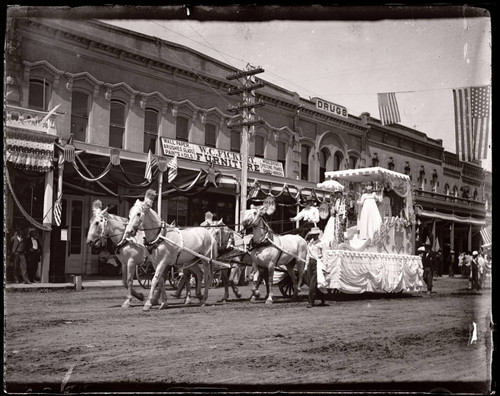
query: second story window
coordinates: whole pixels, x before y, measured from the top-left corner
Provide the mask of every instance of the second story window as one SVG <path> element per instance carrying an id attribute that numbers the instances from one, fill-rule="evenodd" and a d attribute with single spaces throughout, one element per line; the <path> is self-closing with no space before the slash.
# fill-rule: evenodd
<path id="1" fill-rule="evenodd" d="M 80 141 L 85 142 L 86 140 L 88 121 L 89 95 L 86 93 L 77 91 L 73 91 L 72 95 L 71 110 L 71 133 L 74 139 Z"/>
<path id="2" fill-rule="evenodd" d="M 205 127 L 205 144 L 206 146 L 215 148 L 216 147 L 217 135 L 217 129 L 215 125 L 211 124 L 206 124 Z"/>
<path id="3" fill-rule="evenodd" d="M 230 151 L 239 153 L 240 152 L 241 144 L 241 134 L 239 130 L 237 130 L 233 129 L 232 131 L 231 129 L 230 142 Z"/>
<path id="4" fill-rule="evenodd" d="M 353 156 L 349 156 L 349 169 L 355 169 L 357 164 L 357 158 Z"/>
<path id="5" fill-rule="evenodd" d="M 390 157 L 388 164 L 388 170 L 394 171 L 395 169 L 395 165 L 392 157 Z"/>
<path id="6" fill-rule="evenodd" d="M 277 146 L 278 150 L 277 155 L 277 160 L 282 164 L 284 172 L 286 168 L 286 144 L 283 142 L 279 141 Z"/>
<path id="7" fill-rule="evenodd" d="M 112 100 L 110 106 L 110 118 L 109 141 L 109 146 L 122 149 L 124 146 L 123 142 L 125 129 L 125 104 L 121 102 L 116 100 Z"/>
<path id="8" fill-rule="evenodd" d="M 301 180 L 308 180 L 309 165 L 310 147 L 302 144 L 301 149 L 301 177 L 300 175 Z"/>
<path id="9" fill-rule="evenodd" d="M 262 136 L 258 135 L 256 135 L 255 138 L 255 157 L 262 158 L 264 158 L 264 139 Z"/>
<path id="10" fill-rule="evenodd" d="M 319 171 L 320 171 L 319 177 L 319 181 L 320 183 L 324 181 L 325 181 L 325 174 L 328 161 L 330 154 L 328 150 L 324 148 L 320 151 L 319 156 L 319 163 L 320 167 Z"/>
<path id="11" fill-rule="evenodd" d="M 151 149 L 151 151 L 154 155 L 155 151 L 158 137 L 158 111 L 150 108 L 146 108 L 145 112 L 144 125 L 144 147 L 143 149 L 144 153 L 148 153 Z"/>
<path id="12" fill-rule="evenodd" d="M 336 171 L 340 170 L 341 169 L 341 165 L 343 157 L 341 153 L 340 152 L 336 152 L 334 155 L 334 166 L 333 170 Z"/>
<path id="13" fill-rule="evenodd" d="M 48 110 L 49 98 L 49 84 L 43 79 L 32 79 L 29 83 L 29 90 L 28 107 L 31 109 L 44 111 Z"/>
<path id="14" fill-rule="evenodd" d="M 176 122 L 176 139 L 182 141 L 188 142 L 189 138 L 189 121 L 187 118 L 181 117 L 177 117 Z"/>
<path id="15" fill-rule="evenodd" d="M 374 153 L 374 156 L 372 158 L 372 167 L 377 167 L 379 166 L 379 162 L 378 155 L 377 153 Z"/>

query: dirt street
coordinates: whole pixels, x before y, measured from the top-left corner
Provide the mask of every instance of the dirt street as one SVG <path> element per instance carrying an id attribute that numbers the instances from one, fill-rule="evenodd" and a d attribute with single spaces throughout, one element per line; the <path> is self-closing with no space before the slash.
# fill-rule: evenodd
<path id="1" fill-rule="evenodd" d="M 169 390 L 296 391 L 449 391 L 455 393 L 487 393 L 490 387 L 492 342 L 490 329 L 491 313 L 491 289 L 479 293 L 466 290 L 467 279 L 445 277 L 435 279 L 434 294 L 413 293 L 366 295 L 328 295 L 328 306 L 306 309 L 307 286 L 302 289 L 302 302 L 292 302 L 281 297 L 278 288 L 274 286 L 275 304 L 267 307 L 262 300 L 254 304 L 249 302 L 250 288 L 242 287 L 243 298 L 239 301 L 232 294 L 229 303 L 218 304 L 223 288 L 211 289 L 207 307 L 185 306 L 168 291 L 169 309 L 144 312 L 138 300 L 128 309 L 120 308 L 127 294 L 123 288 L 87 288 L 79 292 L 73 291 L 5 292 L 4 388 L 8 392 L 60 392 L 165 391 Z M 477 342 L 469 345 L 470 329 L 474 321 L 477 326 Z"/>

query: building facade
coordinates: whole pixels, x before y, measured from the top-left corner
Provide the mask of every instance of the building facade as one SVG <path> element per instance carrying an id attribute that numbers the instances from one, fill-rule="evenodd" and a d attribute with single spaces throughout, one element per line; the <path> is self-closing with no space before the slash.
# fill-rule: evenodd
<path id="1" fill-rule="evenodd" d="M 100 271 L 97 260 L 85 243 L 93 200 L 99 199 L 113 213 L 127 218 L 129 207 L 151 187 L 162 192 L 159 208 L 163 219 L 181 226 L 195 226 L 203 221 L 205 212 L 209 210 L 231 227 L 239 229 L 241 178 L 241 128 L 231 127 L 241 118 L 228 110 L 239 101 L 227 92 L 239 84 L 226 78 L 237 69 L 186 47 L 112 26 L 95 20 L 61 20 L 37 18 L 14 18 L 8 20 L 6 40 L 5 107 L 6 115 L 4 141 L 7 152 L 4 161 L 8 176 L 6 200 L 6 223 L 9 230 L 19 226 L 38 227 L 43 233 L 42 280 L 63 281 L 72 274 L 94 274 Z M 324 179 L 325 171 L 380 166 L 410 175 L 414 186 L 417 221 L 417 241 L 430 235 L 443 249 L 470 250 L 482 245 L 480 230 L 491 221 L 491 179 L 478 164 L 460 162 L 455 154 L 444 151 L 441 140 L 429 138 L 422 132 L 399 125 L 384 126 L 367 112 L 358 117 L 348 114 L 346 108 L 319 98 L 307 99 L 266 81 L 263 73 L 264 87 L 255 92 L 264 105 L 255 111 L 264 122 L 254 127 L 249 139 L 248 204 L 271 196 L 279 205 L 269 219 L 275 232 L 287 232 L 296 226 L 287 220 L 297 213 L 302 198 L 313 195 L 320 201 L 330 199 L 329 193 L 315 188 Z M 157 169 L 176 156 L 179 174 L 171 183 L 166 177 L 160 189 Z M 150 181 L 144 176 L 149 150 L 159 162 Z M 54 220 L 54 207 L 59 197 L 62 203 L 60 223 Z"/>

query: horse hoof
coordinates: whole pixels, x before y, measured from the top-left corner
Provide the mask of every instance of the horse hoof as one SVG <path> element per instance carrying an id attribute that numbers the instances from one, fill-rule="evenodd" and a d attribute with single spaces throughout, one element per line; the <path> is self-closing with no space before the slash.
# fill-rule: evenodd
<path id="1" fill-rule="evenodd" d="M 123 303 L 121 307 L 124 308 L 128 308 L 130 307 L 130 303 L 127 301 Z"/>
<path id="2" fill-rule="evenodd" d="M 254 294 L 256 298 L 259 298 L 260 296 L 260 292 L 256 291 L 255 290 Z"/>
<path id="3" fill-rule="evenodd" d="M 150 310 L 151 306 L 151 305 L 150 303 L 146 303 L 143 308 L 143 311 L 147 311 Z"/>
<path id="4" fill-rule="evenodd" d="M 273 304 L 273 300 L 269 300 L 269 299 L 265 301 L 265 304 L 268 305 L 272 305 Z"/>
<path id="5" fill-rule="evenodd" d="M 162 303 L 159 308 L 159 310 L 166 309 L 167 307 L 166 303 Z"/>
<path id="6" fill-rule="evenodd" d="M 256 303 L 257 301 L 257 300 L 253 295 L 250 299 L 251 304 L 252 303 Z"/>

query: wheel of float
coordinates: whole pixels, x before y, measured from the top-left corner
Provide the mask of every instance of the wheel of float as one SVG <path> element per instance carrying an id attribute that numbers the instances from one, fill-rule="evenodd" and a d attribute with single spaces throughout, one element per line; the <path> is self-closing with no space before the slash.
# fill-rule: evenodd
<path id="1" fill-rule="evenodd" d="M 213 276 L 211 288 L 216 288 L 222 283 L 221 276 L 221 272 L 222 271 L 218 270 L 216 271 L 215 271 Z"/>
<path id="2" fill-rule="evenodd" d="M 283 297 L 288 298 L 292 297 L 294 291 L 294 287 L 293 282 L 289 275 L 287 275 L 279 282 L 278 286 L 281 293 Z"/>
<path id="3" fill-rule="evenodd" d="M 168 270 L 168 280 L 171 286 L 175 289 L 176 289 L 183 274 L 184 273 L 180 272 L 178 268 L 174 266 L 170 266 L 167 270 Z"/>
<path id="4" fill-rule="evenodd" d="M 154 275 L 154 269 L 152 265 L 151 265 L 149 261 L 144 261 L 144 262 L 136 266 L 136 278 L 138 282 L 143 288 L 147 289 L 151 286 L 151 281 Z"/>

